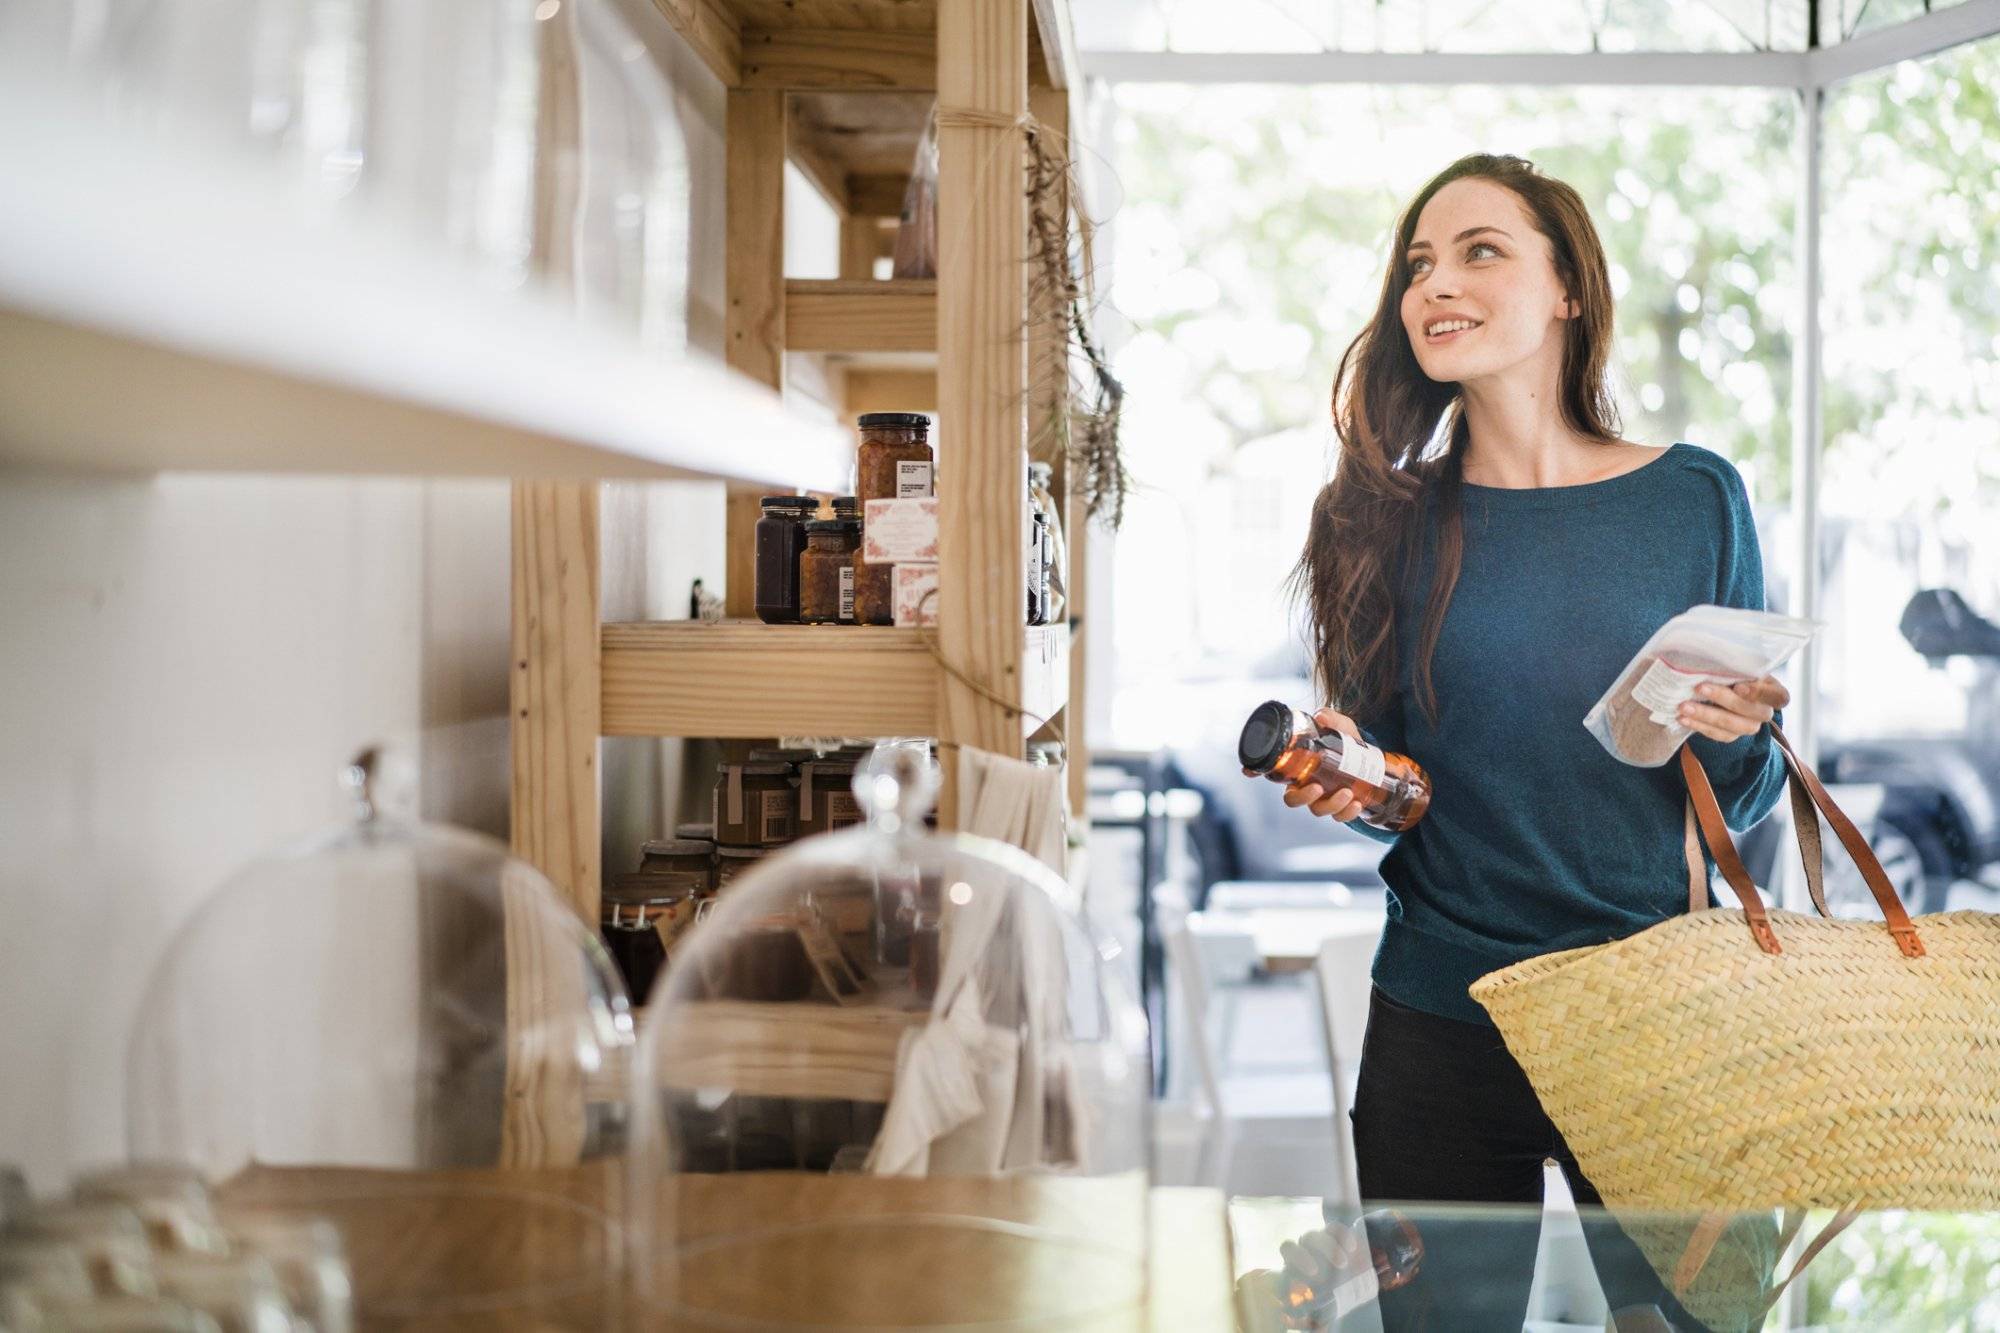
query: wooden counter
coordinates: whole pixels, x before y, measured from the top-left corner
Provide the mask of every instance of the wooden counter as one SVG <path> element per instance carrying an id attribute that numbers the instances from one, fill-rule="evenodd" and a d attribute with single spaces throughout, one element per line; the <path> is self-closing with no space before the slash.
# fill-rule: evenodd
<path id="1" fill-rule="evenodd" d="M 909 1179 L 757 1172 L 680 1177 L 655 1195 L 663 1214 L 678 1218 L 677 1262 L 655 1266 L 652 1290 L 683 1310 L 728 1309 L 735 1327 L 860 1327 L 1019 1321 L 1021 1327 L 1202 1333 L 1234 1330 L 1227 1214 L 1218 1191 L 1159 1187 L 1141 1196 L 1139 1178 L 1038 1177 Z M 362 1329 L 673 1329 L 709 1327 L 697 1315 L 668 1313 L 640 1301 L 617 1280 L 617 1204 L 624 1182 L 615 1165 L 562 1170 L 433 1172 L 252 1168 L 217 1193 L 226 1204 L 316 1212 L 339 1223 L 353 1270 Z M 1150 1234 L 1150 1273 L 1139 1266 L 1142 1196 Z"/>

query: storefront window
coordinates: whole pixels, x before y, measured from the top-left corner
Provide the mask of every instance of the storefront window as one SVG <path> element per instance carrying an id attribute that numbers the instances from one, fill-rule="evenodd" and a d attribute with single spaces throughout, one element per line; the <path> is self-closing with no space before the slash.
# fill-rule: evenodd
<path id="1" fill-rule="evenodd" d="M 1283 583 L 1303 544 L 1310 497 L 1330 471 L 1329 392 L 1342 351 L 1374 311 L 1396 211 L 1429 176 L 1463 153 L 1506 146 L 1579 189 L 1606 245 L 1618 311 L 1619 390 L 1626 438 L 1652 443 L 1691 440 L 1735 460 L 1767 525 L 1767 562 L 1782 585 L 1782 532 L 1790 503 L 1792 321 L 1794 317 L 1795 99 L 1787 91 L 1686 89 L 1665 100 L 1643 90 L 1123 85 L 1118 92 L 1115 308 L 1132 325 L 1117 366 L 1129 389 L 1127 416 L 1140 488 L 1117 546 L 1114 642 L 1151 644 L 1159 651 L 1117 654 L 1113 726 L 1120 745 L 1151 745 L 1211 706 L 1240 725 L 1241 711 L 1205 680 L 1303 671 Z"/>

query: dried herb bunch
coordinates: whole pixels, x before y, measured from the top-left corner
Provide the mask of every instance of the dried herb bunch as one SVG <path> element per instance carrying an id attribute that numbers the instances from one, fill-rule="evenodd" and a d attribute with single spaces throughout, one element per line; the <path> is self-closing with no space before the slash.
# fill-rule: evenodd
<path id="1" fill-rule="evenodd" d="M 1028 149 L 1029 257 L 1029 318 L 1051 345 L 1064 350 L 1036 371 L 1038 377 L 1030 386 L 1031 401 L 1047 403 L 1046 415 L 1033 432 L 1031 452 L 1044 457 L 1059 454 L 1067 459 L 1070 490 L 1084 497 L 1087 515 L 1109 531 L 1118 529 L 1132 480 L 1124 462 L 1119 435 L 1123 389 L 1093 331 L 1094 301 L 1090 222 L 1078 214 L 1072 232 L 1072 201 L 1080 196 L 1064 135 L 1026 116 L 1023 128 Z"/>

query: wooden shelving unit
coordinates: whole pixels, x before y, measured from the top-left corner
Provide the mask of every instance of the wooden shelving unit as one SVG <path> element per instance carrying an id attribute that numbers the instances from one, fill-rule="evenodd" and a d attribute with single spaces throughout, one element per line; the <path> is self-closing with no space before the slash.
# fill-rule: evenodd
<path id="1" fill-rule="evenodd" d="M 677 622 L 606 623 L 601 634 L 602 732 L 608 736 L 704 736 L 747 739 L 777 735 L 936 735 L 944 674 L 922 630 L 885 627 L 769 626 L 756 622 Z M 1025 626 L 1020 664 L 1024 736 L 1061 711 L 1068 697 L 1068 627 Z"/>
<path id="2" fill-rule="evenodd" d="M 1026 112 L 1063 135 L 1071 133 L 1076 62 L 1063 0 L 655 0 L 656 7 L 727 87 L 727 359 L 735 370 L 783 394 L 788 354 L 821 355 L 850 416 L 875 409 L 936 412 L 941 578 L 937 629 L 764 625 L 752 619 L 754 489 L 729 496 L 727 622 L 599 623 L 596 488 L 595 484 L 523 483 L 516 486 L 513 726 L 514 842 L 594 920 L 599 889 L 597 742 L 604 736 L 922 735 L 1014 757 L 1045 723 L 1069 742 L 1072 804 L 1080 810 L 1082 749 L 1065 707 L 1081 694 L 1084 517 L 1078 504 L 1064 506 L 1071 554 L 1069 623 L 1025 626 L 1023 448 L 1048 406 L 1029 386 L 1060 383 L 1065 344 L 1030 327 L 1025 145 L 1016 122 Z M 888 254 L 918 138 L 933 100 L 947 113 L 939 130 L 938 279 L 876 280 L 875 260 Z M 841 215 L 841 276 L 830 280 L 788 279 L 783 269 L 784 172 L 793 162 Z M 941 820 L 957 822 L 950 761 Z"/>
<path id="3" fill-rule="evenodd" d="M 903 365 L 936 364 L 938 294 L 935 280 L 789 280 L 785 284 L 785 350 L 839 354 L 849 364 L 882 354 L 924 354 L 919 358 L 902 360 Z"/>

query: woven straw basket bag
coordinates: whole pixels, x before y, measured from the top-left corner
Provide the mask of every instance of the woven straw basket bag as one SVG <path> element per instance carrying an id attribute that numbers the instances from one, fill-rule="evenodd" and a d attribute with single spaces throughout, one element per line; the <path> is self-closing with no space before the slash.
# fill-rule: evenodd
<path id="1" fill-rule="evenodd" d="M 1469 994 L 1487 1010 L 1589 1179 L 1613 1209 L 1706 1214 L 1698 1227 L 1626 1227 L 1684 1296 L 1707 1264 L 1710 1288 L 1745 1248 L 1716 1242 L 1757 1210 L 1826 1208 L 1842 1214 L 1806 1251 L 1801 1268 L 1858 1209 L 2000 1210 L 2000 916 L 1970 910 L 1910 918 L 1864 838 L 1771 724 L 1788 770 L 1795 829 L 1816 915 L 1766 910 L 1733 844 L 1707 776 L 1689 747 L 1679 752 L 1689 795 L 1684 823 L 1690 910 L 1620 941 L 1540 956 L 1477 979 Z M 1887 922 L 1831 919 L 1824 900 L 1818 808 L 1856 862 Z M 1743 910 L 1710 909 L 1697 826 Z M 1751 1247 L 1775 1261 L 1768 1235 Z"/>

